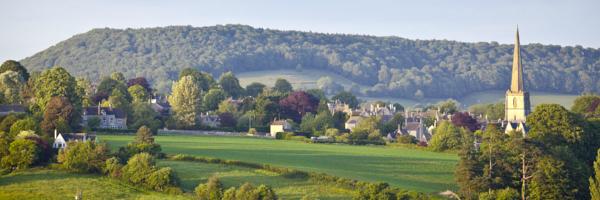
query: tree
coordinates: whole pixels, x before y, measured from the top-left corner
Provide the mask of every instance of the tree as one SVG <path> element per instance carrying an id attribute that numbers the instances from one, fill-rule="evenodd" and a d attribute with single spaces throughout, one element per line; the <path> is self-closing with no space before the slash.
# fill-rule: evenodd
<path id="1" fill-rule="evenodd" d="M 538 161 L 535 166 L 537 172 L 533 175 L 529 189 L 530 191 L 528 197 L 532 199 L 576 199 L 575 196 L 576 188 L 570 188 L 568 173 L 564 162 L 553 158 L 549 156 L 545 156 Z"/>
<path id="2" fill-rule="evenodd" d="M 137 129 L 143 126 L 147 126 L 154 133 L 156 133 L 158 129 L 162 126 L 162 122 L 159 118 L 160 114 L 153 110 L 150 104 L 145 102 L 134 102 L 132 105 L 132 112 L 131 116 L 128 121 L 130 123 L 128 128 Z"/>
<path id="3" fill-rule="evenodd" d="M 261 94 L 266 86 L 264 84 L 256 82 L 254 82 L 246 86 L 246 94 L 249 96 L 257 97 L 260 93 Z"/>
<path id="4" fill-rule="evenodd" d="M 44 133 L 45 133 L 50 137 L 54 130 L 54 129 L 58 129 L 59 132 L 69 132 L 73 129 L 78 127 L 81 116 L 76 109 L 71 103 L 68 98 L 64 97 L 52 97 L 48 103 L 46 107 L 40 127 Z"/>
<path id="5" fill-rule="evenodd" d="M 203 184 L 200 184 L 195 188 L 194 192 L 197 199 L 202 200 L 219 200 L 223 199 L 223 186 L 219 180 L 216 176 L 213 176 L 208 179 L 207 183 Z"/>
<path id="6" fill-rule="evenodd" d="M 596 162 L 595 160 L 593 167 L 593 168 L 595 176 L 589 178 L 589 185 L 590 195 L 592 200 L 600 200 L 600 148 L 597 152 Z"/>
<path id="7" fill-rule="evenodd" d="M 83 78 L 76 78 L 78 97 L 79 95 L 82 99 L 82 106 L 84 107 L 88 107 L 93 105 L 93 101 L 92 96 L 95 93 L 94 88 L 92 88 L 92 84 L 87 79 Z"/>
<path id="8" fill-rule="evenodd" d="M 41 132 L 40 131 L 39 125 L 37 121 L 32 117 L 26 117 L 28 118 L 21 119 L 17 121 L 10 127 L 10 131 L 9 133 L 12 138 L 13 138 L 22 131 L 31 130 L 37 133 Z"/>
<path id="9" fill-rule="evenodd" d="M 9 114 L 2 119 L 2 122 L 0 122 L 0 131 L 8 133 L 9 132 L 11 127 L 14 123 L 20 119 L 16 114 L 10 113 L 12 114 Z"/>
<path id="10" fill-rule="evenodd" d="M 186 129 L 194 128 L 198 126 L 198 120 L 196 116 L 200 116 L 202 101 L 202 92 L 199 87 L 191 76 L 185 76 L 177 82 L 173 84 L 172 91 L 172 95 L 168 97 L 168 101 L 172 107 L 172 111 L 174 112 L 174 118 L 179 128 L 188 128 Z"/>
<path id="11" fill-rule="evenodd" d="M 263 200 L 277 200 L 277 196 L 271 187 L 264 185 L 260 185 L 256 188 L 256 192 L 258 195 L 258 199 Z"/>
<path id="12" fill-rule="evenodd" d="M 29 74 L 26 68 L 18 62 L 13 60 L 6 60 L 0 67 L 0 74 L 4 73 L 8 71 L 12 71 L 18 73 L 22 80 L 27 81 L 29 78 Z"/>
<path id="13" fill-rule="evenodd" d="M 124 76 L 121 72 L 113 72 L 110 77 L 111 77 L 111 79 L 115 80 L 121 83 L 125 83 L 126 80 Z"/>
<path id="14" fill-rule="evenodd" d="M 333 115 L 333 119 L 334 127 L 338 129 L 339 130 L 344 130 L 345 128 L 345 123 L 347 119 L 347 114 L 343 112 L 339 111 L 336 111 Z"/>
<path id="15" fill-rule="evenodd" d="M 283 99 L 279 100 L 279 104 L 285 116 L 295 120 L 296 122 L 300 121 L 301 117 L 305 114 L 309 112 L 315 112 L 319 103 L 317 99 L 307 93 L 303 91 L 297 91 L 293 92 Z"/>
<path id="16" fill-rule="evenodd" d="M 265 124 L 269 122 L 275 118 L 279 112 L 280 109 L 278 104 L 270 100 L 268 97 L 264 96 L 260 96 L 256 99 L 255 108 L 255 115 L 259 120 L 261 124 Z"/>
<path id="17" fill-rule="evenodd" d="M 22 104 L 22 98 L 20 92 L 24 85 L 25 81 L 17 72 L 11 71 L 7 71 L 0 74 L 0 94 L 4 97 L 0 100 L 6 104 Z"/>
<path id="18" fill-rule="evenodd" d="M 102 101 L 108 99 L 111 94 L 116 90 L 117 91 L 121 94 L 126 95 L 125 98 L 129 101 L 132 99 L 129 95 L 128 89 L 126 85 L 122 82 L 120 82 L 112 78 L 108 77 L 104 77 L 100 83 L 97 88 L 97 90 L 93 98 L 94 102 L 97 103 Z"/>
<path id="19" fill-rule="evenodd" d="M 472 132 L 477 131 L 480 127 L 480 126 L 476 119 L 469 115 L 469 113 L 465 112 L 456 112 L 452 115 L 451 120 L 452 124 L 456 126 L 468 129 Z"/>
<path id="20" fill-rule="evenodd" d="M 32 165 L 38 158 L 38 152 L 39 150 L 35 142 L 29 139 L 21 138 L 22 139 L 17 139 L 10 144 L 9 151 L 9 156 L 3 157 L 1 163 L 4 168 L 25 169 Z"/>
<path id="21" fill-rule="evenodd" d="M 208 111 L 212 111 L 217 109 L 220 103 L 226 99 L 227 98 L 227 94 L 224 90 L 216 88 L 213 88 L 208 91 L 204 96 L 203 103 L 204 110 Z"/>
<path id="22" fill-rule="evenodd" d="M 154 140 L 151 129 L 145 126 L 141 126 L 136 133 L 136 135 L 133 142 L 129 143 L 126 147 L 121 147 L 119 150 L 120 157 L 125 160 L 127 158 L 133 155 L 141 153 L 147 153 L 153 156 L 162 156 L 161 149 L 160 145 L 155 143 Z"/>
<path id="23" fill-rule="evenodd" d="M 147 91 L 143 86 L 139 85 L 135 84 L 137 85 L 130 86 L 128 89 L 128 92 L 129 94 L 132 98 L 134 102 L 145 102 L 149 99 L 149 95 Z"/>
<path id="24" fill-rule="evenodd" d="M 293 88 L 290 82 L 289 83 L 286 79 L 280 78 L 278 78 L 275 82 L 273 89 L 278 92 L 285 93 L 283 94 L 288 93 L 293 91 Z"/>
<path id="25" fill-rule="evenodd" d="M 192 68 L 186 68 L 181 71 L 179 75 L 179 79 L 180 79 L 185 76 L 192 76 L 197 83 L 199 87 L 200 87 L 202 91 L 208 91 L 212 86 L 216 84 L 215 81 L 212 76 L 208 73 L 204 73 Z"/>
<path id="26" fill-rule="evenodd" d="M 596 95 L 588 94 L 587 95 L 583 95 L 578 97 L 575 99 L 571 108 L 571 111 L 588 116 L 593 115 L 600 116 L 600 111 L 598 108 L 600 104 L 600 96 Z"/>
<path id="27" fill-rule="evenodd" d="M 128 160 L 126 165 L 122 169 L 122 178 L 125 180 L 134 184 L 143 184 L 147 180 L 147 176 L 152 173 L 155 169 L 154 164 L 155 166 L 155 160 L 150 154 L 146 153 L 140 153 L 134 155 Z"/>
<path id="28" fill-rule="evenodd" d="M 229 72 L 222 74 L 219 80 L 219 84 L 228 96 L 230 96 L 234 98 L 238 98 L 242 96 L 244 92 L 242 87 L 240 86 L 239 81 L 232 72 Z"/>
<path id="29" fill-rule="evenodd" d="M 382 131 L 382 133 L 386 134 L 391 133 L 398 129 L 398 127 L 402 127 L 405 121 L 404 116 L 402 113 L 396 113 L 390 120 L 384 123 L 381 129 Z"/>
<path id="30" fill-rule="evenodd" d="M 235 127 L 237 123 L 237 122 L 233 114 L 228 112 L 224 112 L 218 114 L 220 122 L 220 125 L 223 127 Z"/>
<path id="31" fill-rule="evenodd" d="M 359 103 L 358 99 L 352 93 L 345 91 L 341 91 L 343 92 L 340 92 L 331 98 L 332 101 L 336 101 L 337 100 L 344 103 L 348 104 L 353 109 L 358 107 Z"/>
<path id="32" fill-rule="evenodd" d="M 221 101 L 218 106 L 218 113 L 237 113 L 238 111 L 237 105 L 230 101 L 226 99 L 226 100 Z"/>
<path id="33" fill-rule="evenodd" d="M 453 99 L 448 99 L 448 100 L 437 103 L 436 107 L 437 106 L 439 110 L 439 112 L 444 113 L 452 114 L 458 111 L 458 108 L 459 102 Z"/>
<path id="34" fill-rule="evenodd" d="M 48 103 L 52 97 L 63 97 L 67 98 L 69 103 L 73 105 L 73 106 L 78 112 L 81 107 L 81 97 L 77 93 L 77 84 L 75 78 L 70 75 L 64 68 L 59 67 L 55 67 L 45 71 L 39 76 L 41 77 L 35 79 L 34 88 L 34 92 L 36 103 L 42 113 L 44 112 Z"/>
<path id="35" fill-rule="evenodd" d="M 114 89 L 116 90 L 113 90 L 107 101 L 103 102 L 103 106 L 108 107 L 119 109 L 120 109 L 127 114 L 130 114 L 131 110 L 131 107 L 130 102 L 128 99 L 128 93 L 123 94 L 120 90 Z"/>
<path id="36" fill-rule="evenodd" d="M 467 135 L 467 130 L 457 127 L 446 121 L 442 121 L 434 130 L 434 134 L 430 142 L 430 147 L 435 151 L 456 150 L 460 148 L 464 142 L 463 137 Z"/>
<path id="37" fill-rule="evenodd" d="M 101 172 L 105 164 L 105 160 L 108 158 L 109 148 L 104 144 L 97 144 L 94 142 L 88 141 L 80 142 L 69 142 L 66 148 L 60 151 L 59 150 L 58 161 L 65 169 L 74 171 L 79 172 Z"/>
<path id="38" fill-rule="evenodd" d="M 138 85 L 145 89 L 145 90 L 147 93 L 151 93 L 152 91 L 152 87 L 151 89 L 150 85 L 145 77 L 135 77 L 137 78 L 129 79 L 127 82 L 127 87 L 130 88 L 133 86 Z"/>

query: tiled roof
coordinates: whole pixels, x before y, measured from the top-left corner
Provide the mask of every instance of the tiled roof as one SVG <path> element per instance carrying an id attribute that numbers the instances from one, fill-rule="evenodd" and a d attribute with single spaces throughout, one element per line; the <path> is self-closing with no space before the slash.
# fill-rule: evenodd
<path id="1" fill-rule="evenodd" d="M 126 113 L 122 110 L 117 108 L 103 107 L 97 108 L 99 107 L 84 107 L 83 109 L 87 116 L 88 115 L 99 115 L 99 111 L 103 111 L 108 115 L 115 115 L 116 118 L 124 118 L 126 117 Z"/>

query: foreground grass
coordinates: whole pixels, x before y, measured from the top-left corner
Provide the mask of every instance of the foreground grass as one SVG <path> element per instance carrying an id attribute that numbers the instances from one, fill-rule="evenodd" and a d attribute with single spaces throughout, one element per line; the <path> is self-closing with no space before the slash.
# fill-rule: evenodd
<path id="1" fill-rule="evenodd" d="M 305 171 L 321 172 L 341 177 L 374 182 L 386 182 L 399 188 L 429 193 L 435 193 L 449 189 L 456 189 L 453 176 L 455 166 L 458 158 L 455 154 L 430 152 L 420 150 L 397 147 L 393 148 L 378 146 L 357 146 L 330 144 L 308 144 L 303 142 L 240 137 L 196 136 L 174 135 L 167 136 L 156 136 L 156 142 L 162 145 L 163 152 L 170 154 L 185 154 L 244 161 L 248 162 L 270 164 L 276 166 L 287 167 Z M 124 145 L 132 140 L 132 136 L 112 135 L 101 135 L 98 139 L 108 142 L 113 148 Z M 178 173 L 182 179 L 194 174 Z"/>
<path id="2" fill-rule="evenodd" d="M 43 169 L 35 169 L 21 172 L 15 172 L 8 175 L 0 176 L 0 199 L 6 200 L 13 199 L 73 199 L 78 191 L 82 191 L 82 195 L 84 199 L 164 199 L 191 199 L 187 196 L 169 195 L 151 191 L 129 185 L 121 181 L 98 175 L 90 174 L 76 174 L 53 170 Z"/>
<path id="3" fill-rule="evenodd" d="M 337 187 L 318 184 L 313 183 L 307 179 L 302 179 L 286 178 L 272 172 L 228 165 L 216 164 L 212 164 L 184 161 L 176 161 L 160 160 L 158 163 L 159 166 L 167 166 L 173 168 L 181 179 L 181 187 L 187 192 L 193 192 L 194 188 L 200 183 L 205 183 L 210 176 L 217 176 L 223 184 L 225 188 L 234 187 L 238 187 L 245 182 L 249 182 L 256 186 L 263 184 L 271 186 L 281 199 L 300 199 L 305 196 L 309 196 L 318 199 L 351 199 L 354 192 L 349 190 Z"/>

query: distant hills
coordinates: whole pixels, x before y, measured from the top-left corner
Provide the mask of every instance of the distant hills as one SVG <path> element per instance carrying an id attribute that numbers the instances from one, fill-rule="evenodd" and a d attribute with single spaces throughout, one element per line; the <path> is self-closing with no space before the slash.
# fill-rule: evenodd
<path id="1" fill-rule="evenodd" d="M 72 74 L 85 77 L 94 81 L 115 71 L 123 72 L 127 77 L 144 76 L 151 80 L 155 88 L 162 92 L 168 91 L 172 80 L 176 79 L 180 70 L 188 67 L 200 69 L 217 76 L 226 71 L 249 72 L 260 70 L 289 69 L 299 70 L 310 69 L 339 74 L 362 86 L 362 92 L 367 96 L 416 98 L 427 97 L 439 98 L 456 97 L 475 92 L 489 90 L 505 90 L 509 84 L 513 45 L 481 42 L 474 43 L 440 40 L 411 40 L 398 37 L 378 37 L 361 35 L 329 34 L 307 32 L 270 30 L 242 25 L 218 25 L 206 27 L 176 26 L 138 29 L 95 29 L 72 37 L 21 61 L 30 71 L 41 70 L 57 65 L 68 69 Z M 522 46 L 525 81 L 527 90 L 567 93 L 600 92 L 600 49 L 534 44 Z M 520 40 L 527 41 L 527 37 Z"/>

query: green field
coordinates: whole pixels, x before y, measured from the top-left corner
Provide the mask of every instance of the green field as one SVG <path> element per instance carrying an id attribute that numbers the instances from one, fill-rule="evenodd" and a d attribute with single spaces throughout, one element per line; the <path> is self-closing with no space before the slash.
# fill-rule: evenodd
<path id="1" fill-rule="evenodd" d="M 159 166 L 167 166 L 173 168 L 178 174 L 181 180 L 181 187 L 186 191 L 190 192 L 200 183 L 205 183 L 210 176 L 217 176 L 223 184 L 225 188 L 234 187 L 238 187 L 245 182 L 249 182 L 256 186 L 263 184 L 271 186 L 276 192 L 281 199 L 300 199 L 305 196 L 321 199 L 350 199 L 354 191 L 336 187 L 316 184 L 306 179 L 299 179 L 285 178 L 275 173 L 263 170 L 259 170 L 236 166 L 217 164 L 212 164 L 184 161 L 176 161 L 160 160 L 158 163 Z"/>
<path id="2" fill-rule="evenodd" d="M 375 182 L 385 182 L 404 189 L 415 190 L 428 193 L 435 193 L 448 189 L 457 189 L 453 179 L 454 168 L 459 158 L 454 154 L 446 153 L 438 153 L 419 150 L 395 147 L 371 146 L 355 146 L 336 144 L 308 144 L 304 142 L 241 137 L 195 136 L 178 135 L 156 136 L 156 142 L 162 146 L 163 152 L 171 154 L 185 154 L 251 162 L 269 164 L 276 166 L 293 168 L 306 171 L 321 172 L 342 177 Z M 113 148 L 124 145 L 132 140 L 132 136 L 112 135 L 100 135 L 99 140 L 108 142 Z M 185 178 L 186 174 L 179 174 Z"/>
<path id="3" fill-rule="evenodd" d="M 260 82 L 268 86 L 273 86 L 276 78 L 283 78 L 287 80 L 297 89 L 305 89 L 316 88 L 316 83 L 319 78 L 323 76 L 330 76 L 336 82 L 348 89 L 355 81 L 336 74 L 319 70 L 302 70 L 301 72 L 294 70 L 273 70 L 271 71 L 264 71 L 244 72 L 235 75 L 239 78 L 241 86 L 245 86 L 253 82 Z M 531 91 L 530 93 L 533 106 L 543 103 L 556 103 L 570 109 L 574 99 L 579 95 Z M 478 92 L 466 95 L 462 98 L 457 99 L 465 108 L 473 104 L 482 103 L 496 103 L 504 100 L 505 90 L 490 90 L 490 91 Z M 397 103 L 410 107 L 416 104 L 433 104 L 446 98 L 428 98 L 417 101 L 412 99 L 402 98 L 395 98 L 359 96 L 360 99 L 368 101 L 375 101 L 379 100 Z M 369 86 L 357 84 L 362 89 L 368 88 Z"/>
<path id="4" fill-rule="evenodd" d="M 6 200 L 15 199 L 44 199 L 48 200 L 57 199 L 73 199 L 77 192 L 81 191 L 84 199 L 104 199 L 108 200 L 119 199 L 189 199 L 189 196 L 181 196 L 171 195 L 150 191 L 135 187 L 117 180 L 92 174 L 76 174 L 59 171 L 43 169 L 33 169 L 25 172 L 20 172 L 12 173 L 8 175 L 0 176 L 0 199 Z"/>

